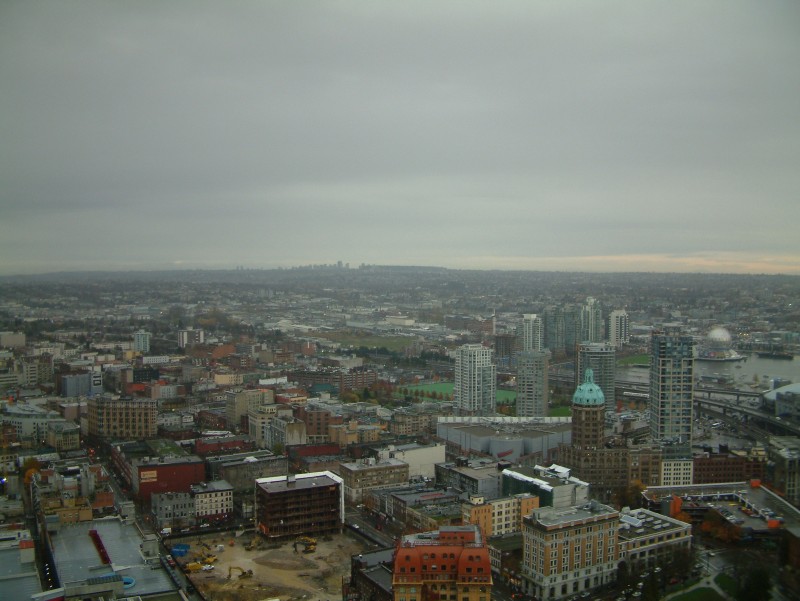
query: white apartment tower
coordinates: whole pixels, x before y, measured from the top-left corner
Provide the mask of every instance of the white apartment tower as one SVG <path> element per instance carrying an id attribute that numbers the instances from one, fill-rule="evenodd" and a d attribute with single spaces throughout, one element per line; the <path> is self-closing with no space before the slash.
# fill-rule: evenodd
<path id="1" fill-rule="evenodd" d="M 150 353 L 150 344 L 151 334 L 148 332 L 143 330 L 139 330 L 134 333 L 134 351 L 146 354 Z"/>
<path id="2" fill-rule="evenodd" d="M 694 366 L 694 341 L 692 337 L 681 333 L 678 325 L 665 324 L 662 329 L 653 332 L 651 338 L 650 390 L 649 409 L 651 438 L 656 442 L 661 442 L 677 450 L 690 448 L 693 418 Z"/>
<path id="3" fill-rule="evenodd" d="M 523 352 L 534 351 L 539 351 L 543 350 L 543 323 L 541 318 L 536 314 L 523 314 L 520 337 L 521 341 L 521 349 Z"/>
<path id="4" fill-rule="evenodd" d="M 630 338 L 629 329 L 629 316 L 625 310 L 614 310 L 609 315 L 607 328 L 608 338 L 608 342 L 616 348 L 619 348 L 628 343 Z"/>
<path id="5" fill-rule="evenodd" d="M 602 306 L 599 300 L 592 297 L 587 297 L 586 302 L 581 308 L 580 321 L 581 333 L 579 342 L 599 342 L 603 340 L 603 327 Z"/>
<path id="6" fill-rule="evenodd" d="M 205 339 L 204 330 L 200 329 L 189 328 L 187 329 L 178 330 L 178 346 L 181 348 L 185 348 L 194 344 L 203 344 Z"/>
<path id="7" fill-rule="evenodd" d="M 547 416 L 549 393 L 548 373 L 550 354 L 547 350 L 533 350 L 520 352 L 517 358 L 517 417 L 543 417 Z"/>
<path id="8" fill-rule="evenodd" d="M 455 375 L 454 394 L 453 398 L 457 409 L 461 415 L 491 415 L 495 413 L 496 407 L 496 367 L 493 360 L 494 351 L 479 344 L 465 344 L 455 350 Z"/>

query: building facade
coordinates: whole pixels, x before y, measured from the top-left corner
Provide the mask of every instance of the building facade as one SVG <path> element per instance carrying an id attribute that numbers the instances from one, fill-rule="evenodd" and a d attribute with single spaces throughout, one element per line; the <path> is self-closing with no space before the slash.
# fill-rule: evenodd
<path id="1" fill-rule="evenodd" d="M 624 310 L 614 310 L 608 315 L 607 334 L 607 339 L 609 343 L 617 349 L 629 343 L 630 339 L 630 323 L 628 313 Z"/>
<path id="2" fill-rule="evenodd" d="M 516 495 L 489 500 L 478 496 L 471 496 L 467 502 L 462 503 L 462 523 L 467 524 L 473 524 L 478 526 L 486 537 L 503 535 L 521 532 L 523 518 L 539 507 L 539 497 L 529 493 L 522 493 Z"/>
<path id="3" fill-rule="evenodd" d="M 587 342 L 599 342 L 603 340 L 603 329 L 604 325 L 603 320 L 602 306 L 599 300 L 592 297 L 587 297 L 585 304 L 581 307 L 581 331 L 580 340 Z"/>
<path id="4" fill-rule="evenodd" d="M 548 377 L 550 353 L 545 350 L 522 351 L 517 356 L 517 417 L 543 417 L 547 415 L 549 398 L 549 381 Z"/>
<path id="5" fill-rule="evenodd" d="M 190 486 L 190 493 L 194 500 L 194 509 L 197 520 L 204 523 L 226 521 L 233 513 L 233 486 L 226 481 L 221 480 L 201 483 Z"/>
<path id="6" fill-rule="evenodd" d="M 542 601 L 548 601 L 566 598 L 610 583 L 615 580 L 619 557 L 618 533 L 619 525 L 619 513 L 610 507 L 591 501 L 584 505 L 561 510 L 548 507 L 535 510 L 523 522 L 524 547 L 522 573 L 527 593 Z"/>
<path id="7" fill-rule="evenodd" d="M 87 404 L 88 426 L 88 435 L 100 438 L 122 440 L 128 439 L 137 440 L 156 437 L 157 433 L 157 423 L 158 401 L 154 399 L 136 398 L 121 399 L 102 396 L 95 396 L 88 399 Z"/>
<path id="8" fill-rule="evenodd" d="M 460 601 L 491 601 L 493 583 L 488 549 L 484 538 L 477 526 L 444 526 L 437 531 L 404 537 L 396 549 L 392 579 L 393 601 L 427 601 L 456 598 Z"/>
<path id="9" fill-rule="evenodd" d="M 337 471 L 341 475 L 344 498 L 351 504 L 362 503 L 364 492 L 373 489 L 386 488 L 409 483 L 409 465 L 397 459 L 389 458 L 381 461 L 376 461 L 372 459 L 368 459 L 358 462 L 341 463 Z"/>
<path id="10" fill-rule="evenodd" d="M 259 479 L 255 481 L 255 522 L 257 531 L 269 539 L 286 539 L 301 536 L 315 536 L 339 532 L 344 519 L 344 501 L 342 479 L 338 476 L 328 471 Z"/>
<path id="11" fill-rule="evenodd" d="M 693 415 L 694 369 L 694 341 L 692 337 L 681 333 L 677 326 L 666 325 L 662 329 L 653 332 L 651 338 L 650 394 L 649 402 L 650 430 L 652 441 L 672 444 L 676 452 L 680 453 L 680 448 L 687 449 L 683 455 L 687 455 L 691 446 Z"/>
<path id="12" fill-rule="evenodd" d="M 691 524 L 644 509 L 624 510 L 620 516 L 619 538 L 620 546 L 620 561 L 626 561 L 629 571 L 639 572 L 669 563 L 676 554 L 690 554 L 692 539 Z"/>
<path id="13" fill-rule="evenodd" d="M 133 349 L 137 352 L 144 354 L 148 354 L 150 351 L 150 346 L 151 334 L 144 330 L 139 330 L 134 333 Z"/>
<path id="14" fill-rule="evenodd" d="M 626 446 L 607 445 L 605 438 L 605 420 L 606 404 L 603 392 L 593 380 L 593 369 L 586 369 L 584 383 L 577 388 L 572 400 L 572 437 L 571 444 L 561 446 L 558 460 L 570 469 L 579 478 L 590 483 L 595 497 L 607 502 L 624 490 L 628 485 L 630 453 Z"/>
<path id="15" fill-rule="evenodd" d="M 457 409 L 461 415 L 493 415 L 496 410 L 496 368 L 493 361 L 493 351 L 479 344 L 466 344 L 457 349 L 455 355 L 455 379 L 453 397 Z"/>
<path id="16" fill-rule="evenodd" d="M 536 314 L 523 314 L 519 337 L 520 339 L 520 349 L 522 352 L 537 351 L 542 351 L 544 348 L 544 337 L 543 322 L 540 316 Z"/>

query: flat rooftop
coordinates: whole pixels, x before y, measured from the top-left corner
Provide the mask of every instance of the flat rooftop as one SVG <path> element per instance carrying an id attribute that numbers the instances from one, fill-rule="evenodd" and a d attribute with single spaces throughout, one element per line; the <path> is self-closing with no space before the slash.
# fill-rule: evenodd
<path id="1" fill-rule="evenodd" d="M 62 526 L 57 534 L 52 535 L 53 554 L 58 575 L 62 583 L 81 582 L 91 578 L 107 576 L 115 572 L 124 577 L 128 576 L 135 579 L 135 586 L 124 591 L 127 596 L 145 595 L 176 590 L 175 585 L 155 557 L 150 559 L 159 569 L 154 569 L 145 562 L 140 550 L 142 539 L 135 525 L 131 523 L 125 524 L 116 519 L 77 523 Z M 112 563 L 110 566 L 103 564 L 88 532 L 93 529 L 97 531 Z"/>
<path id="2" fill-rule="evenodd" d="M 256 480 L 256 485 L 269 493 L 278 493 L 290 490 L 307 489 L 315 487 L 331 486 L 337 484 L 335 480 L 326 475 L 316 475 L 316 476 L 305 478 L 296 478 L 292 481 L 288 481 L 284 476 L 277 479 L 267 478 Z"/>
<path id="3" fill-rule="evenodd" d="M 618 515 L 618 511 L 608 506 L 592 501 L 591 500 L 588 504 L 562 509 L 556 509 L 551 507 L 547 507 L 534 510 L 531 515 L 532 519 L 546 527 L 552 527 L 566 525 L 573 522 L 592 520 L 599 518 L 610 518 Z"/>
<path id="4" fill-rule="evenodd" d="M 800 510 L 762 486 L 752 487 L 748 482 L 734 482 L 734 483 L 664 487 L 650 487 L 642 493 L 651 500 L 664 500 L 674 495 L 682 498 L 684 508 L 689 510 L 693 508 L 708 507 L 716 510 L 729 521 L 745 529 L 749 528 L 756 531 L 768 529 L 767 521 L 771 519 L 781 519 L 784 528 L 800 533 Z M 751 515 L 746 514 L 742 509 L 749 511 Z"/>
<path id="5" fill-rule="evenodd" d="M 690 525 L 682 522 L 678 523 L 674 519 L 668 518 L 656 513 L 642 509 L 636 509 L 626 513 L 621 513 L 620 518 L 621 524 L 618 532 L 620 539 L 626 540 L 635 539 L 657 533 L 675 532 L 684 530 Z"/>
<path id="6" fill-rule="evenodd" d="M 32 595 L 42 591 L 35 563 L 21 564 L 20 559 L 20 549 L 16 546 L 0 549 L 0 580 L 2 588 L 2 597 L 8 599 L 30 599 Z"/>

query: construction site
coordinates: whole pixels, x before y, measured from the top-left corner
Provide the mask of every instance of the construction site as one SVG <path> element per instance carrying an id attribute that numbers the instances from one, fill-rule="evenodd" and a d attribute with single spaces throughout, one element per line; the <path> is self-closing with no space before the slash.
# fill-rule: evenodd
<path id="1" fill-rule="evenodd" d="M 303 536 L 285 541 L 269 541 L 254 533 L 214 534 L 197 537 L 185 538 L 170 545 L 172 556 L 178 567 L 184 571 L 196 589 L 209 601 L 262 601 L 278 599 L 282 601 L 325 601 L 341 598 L 342 578 L 350 573 L 351 556 L 364 552 L 370 545 L 349 532 L 345 532 L 316 538 Z"/>

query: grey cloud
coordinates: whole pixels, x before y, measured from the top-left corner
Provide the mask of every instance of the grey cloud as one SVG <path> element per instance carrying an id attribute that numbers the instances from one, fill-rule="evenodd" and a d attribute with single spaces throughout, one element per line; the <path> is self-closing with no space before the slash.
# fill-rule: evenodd
<path id="1" fill-rule="evenodd" d="M 800 268 L 790 228 L 798 219 L 800 132 L 799 7 L 791 1 L 762 6 L 747 2 L 487 3 L 483 2 L 165 2 L 10 2 L 0 8 L 0 79 L 0 172 L 1 190 L 0 272 L 16 271 L 16 254 L 30 257 L 23 269 L 51 269 L 63 258 L 57 250 L 74 243 L 61 223 L 83 224 L 104 247 L 108 264 L 154 264 L 169 256 L 186 256 L 186 245 L 171 247 L 169 231 L 192 230 L 208 236 L 189 253 L 199 264 L 242 263 L 241 254 L 252 256 L 252 263 L 321 261 L 335 247 L 338 258 L 376 263 L 489 261 L 516 268 L 523 258 L 750 252 L 788 255 L 775 269 Z M 128 244 L 120 232 L 128 229 L 147 245 Z M 291 243 L 298 234 L 316 242 L 308 246 Z M 48 266 L 33 267 L 32 255 Z"/>

